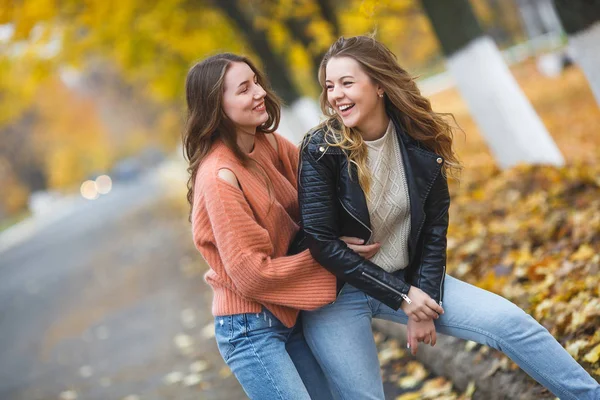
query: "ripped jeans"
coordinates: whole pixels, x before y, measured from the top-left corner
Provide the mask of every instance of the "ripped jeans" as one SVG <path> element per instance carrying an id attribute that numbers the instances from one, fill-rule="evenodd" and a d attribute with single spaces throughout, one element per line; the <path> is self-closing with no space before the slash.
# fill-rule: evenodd
<path id="1" fill-rule="evenodd" d="M 300 319 L 294 328 L 287 328 L 269 311 L 264 308 L 260 313 L 249 313 L 215 317 L 215 335 L 220 353 L 250 399 L 308 400 L 313 399 L 328 400 L 332 398 L 326 379 L 320 367 L 306 343 L 302 330 L 302 325 Z"/>

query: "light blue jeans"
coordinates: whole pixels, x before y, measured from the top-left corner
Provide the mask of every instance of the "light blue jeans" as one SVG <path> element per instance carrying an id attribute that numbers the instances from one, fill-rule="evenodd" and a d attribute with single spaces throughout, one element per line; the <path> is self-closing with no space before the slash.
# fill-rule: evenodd
<path id="1" fill-rule="evenodd" d="M 446 275 L 443 305 L 445 312 L 435 323 L 436 332 L 481 343 L 504 352 L 526 372 L 562 400 L 600 400 L 600 386 L 537 321 L 514 304 L 502 297 Z M 402 310 L 395 311 L 350 285 L 346 284 L 335 302 L 312 312 L 303 312 L 302 318 L 306 340 L 326 374 L 335 397 L 341 399 L 385 399 L 376 348 L 372 332 L 371 321 L 373 317 L 406 324 L 409 319 Z"/>
<path id="2" fill-rule="evenodd" d="M 287 328 L 269 311 L 263 308 L 263 312 L 250 314 L 240 314 L 215 317 L 215 335 L 220 353 L 250 399 L 267 400 L 273 399 L 288 400 L 330 400 L 332 396 L 326 378 L 304 339 L 300 322 L 293 328 Z"/>

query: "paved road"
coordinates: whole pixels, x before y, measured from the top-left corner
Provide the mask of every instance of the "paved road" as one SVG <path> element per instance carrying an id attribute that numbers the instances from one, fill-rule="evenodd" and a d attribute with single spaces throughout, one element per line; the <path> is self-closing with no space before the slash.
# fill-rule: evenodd
<path id="1" fill-rule="evenodd" d="M 203 267 L 190 242 L 189 229 L 182 206 L 164 196 L 171 189 L 159 180 L 151 179 L 116 188 L 111 194 L 93 202 L 81 204 L 58 220 L 41 224 L 41 229 L 32 229 L 19 241 L 0 251 L 0 399 L 129 399 L 245 399 L 238 383 L 227 372 L 210 335 L 210 292 L 202 280 Z"/>
<path id="2" fill-rule="evenodd" d="M 186 203 L 182 203 L 183 194 L 177 188 L 184 184 L 174 176 L 157 174 L 159 179 L 146 179 L 126 185 L 117 185 L 111 194 L 91 202 L 71 202 L 71 208 L 56 210 L 56 215 L 29 221 L 8 240 L 6 235 L 0 235 L 0 400 L 93 399 L 104 400 L 179 399 L 235 400 L 246 398 L 241 388 L 224 364 L 214 343 L 210 305 L 212 293 L 202 279 L 205 267 L 191 242 Z M 392 399 L 409 390 L 398 387 L 398 377 L 414 373 L 404 369 L 411 364 L 412 358 L 395 351 L 397 359 L 384 367 L 386 397 Z M 389 342 L 381 342 L 382 359 L 390 359 Z M 418 382 L 434 376 L 420 366 Z"/>

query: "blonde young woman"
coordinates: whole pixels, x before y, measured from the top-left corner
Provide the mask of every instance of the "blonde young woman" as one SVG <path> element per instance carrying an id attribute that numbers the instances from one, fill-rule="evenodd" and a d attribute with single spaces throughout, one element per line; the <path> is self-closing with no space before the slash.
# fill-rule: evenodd
<path id="1" fill-rule="evenodd" d="M 600 386 L 537 321 L 506 299 L 446 275 L 446 239 L 450 201 L 446 176 L 460 168 L 452 148 L 452 132 L 447 122 L 431 109 L 429 101 L 421 95 L 412 77 L 400 67 L 394 55 L 382 44 L 370 37 L 360 36 L 336 40 L 325 56 L 320 66 L 319 79 L 322 86 L 321 107 L 327 118 L 325 123 L 307 135 L 302 145 L 299 179 L 299 201 L 306 242 L 315 260 L 338 277 L 338 293 L 335 302 L 314 311 L 303 312 L 302 318 L 306 340 L 326 374 L 337 399 L 384 399 L 376 348 L 371 329 L 371 318 L 380 318 L 407 325 L 409 346 L 414 355 L 420 342 L 435 345 L 437 332 L 481 343 L 502 351 L 531 376 L 563 400 L 600 399 Z M 347 245 L 340 236 L 357 237 L 361 239 Z"/>

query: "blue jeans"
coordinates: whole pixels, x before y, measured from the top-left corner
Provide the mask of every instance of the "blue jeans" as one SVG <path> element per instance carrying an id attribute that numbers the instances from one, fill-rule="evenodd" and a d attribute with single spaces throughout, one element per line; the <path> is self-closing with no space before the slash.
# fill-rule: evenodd
<path id="1" fill-rule="evenodd" d="M 446 275 L 443 307 L 445 312 L 435 323 L 437 332 L 483 344 L 502 351 L 531 376 L 563 400 L 600 400 L 600 386 L 537 321 L 514 304 L 502 297 Z M 304 312 L 302 317 L 305 337 L 314 354 L 328 377 L 331 388 L 337 399 L 385 399 L 376 348 L 372 332 L 371 321 L 373 317 L 406 324 L 409 319 L 402 310 L 396 311 L 346 283 L 336 301 L 315 311 Z"/>
<path id="2" fill-rule="evenodd" d="M 305 341 L 300 322 L 293 328 L 287 328 L 269 311 L 263 308 L 262 312 L 254 314 L 240 314 L 215 317 L 215 335 L 220 353 L 250 399 L 268 400 L 273 399 L 290 400 L 333 399 L 325 376 Z"/>

